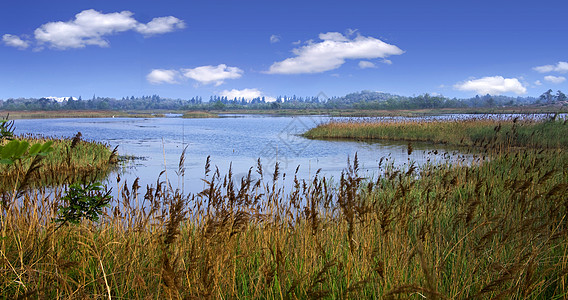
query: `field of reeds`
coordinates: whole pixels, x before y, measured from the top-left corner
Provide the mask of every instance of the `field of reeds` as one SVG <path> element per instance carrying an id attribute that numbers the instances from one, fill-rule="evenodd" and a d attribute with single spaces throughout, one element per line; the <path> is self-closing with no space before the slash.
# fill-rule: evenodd
<path id="1" fill-rule="evenodd" d="M 32 165 L 35 161 L 32 159 L 23 160 L 11 165 L 6 165 L 0 164 L 0 171 L 3 175 L 0 179 L 0 191 L 9 190 L 19 186 L 29 186 L 33 187 L 58 184 L 79 182 L 88 182 L 100 180 L 106 178 L 110 172 L 115 167 L 118 160 L 116 149 L 113 151 L 108 144 L 91 141 L 83 141 L 80 132 L 75 137 L 69 138 L 58 138 L 38 136 L 29 134 L 15 137 L 16 139 L 26 141 L 30 144 L 52 142 L 53 151 L 46 155 L 37 166 L 36 170 Z"/>
<path id="2" fill-rule="evenodd" d="M 212 113 L 205 111 L 186 111 L 182 116 L 182 118 L 218 118 L 219 116 L 218 114 Z"/>
<path id="3" fill-rule="evenodd" d="M 344 121 L 332 121 L 318 126 L 305 133 L 305 137 L 315 139 L 344 139 L 406 141 L 428 142 L 456 146 L 492 146 L 544 148 L 558 148 L 568 144 L 568 120 L 559 118 L 555 115 L 551 115 L 542 119 L 529 116 L 517 117 L 498 118 L 487 116 L 481 116 L 465 119 L 425 119 L 421 118 L 401 119 L 384 118 L 374 119 L 355 119 Z"/>
<path id="4" fill-rule="evenodd" d="M 283 176 L 278 169 L 263 170 L 260 163 L 243 178 L 234 178 L 231 169 L 224 175 L 207 161 L 204 172 L 203 191 L 197 194 L 186 194 L 165 182 L 161 173 L 154 186 L 144 188 L 117 178 L 117 195 L 93 222 L 84 217 L 79 223 L 60 222 L 64 208 L 71 209 L 70 187 L 39 188 L 25 192 L 20 199 L 12 201 L 5 197 L 2 202 L 0 249 L 0 298 L 137 298 L 290 299 L 322 298 L 331 299 L 363 298 L 424 299 L 566 299 L 568 295 L 568 143 L 534 143 L 527 147 L 518 147 L 520 127 L 516 120 L 510 129 L 493 127 L 476 148 L 478 159 L 472 164 L 409 165 L 398 169 L 386 158 L 380 160 L 381 173 L 373 179 L 358 176 L 358 161 L 355 154 L 347 163 L 342 178 L 332 181 L 317 175 L 310 180 L 300 180 L 287 173 L 285 182 L 294 177 L 293 186 L 284 191 Z M 87 198 L 100 199 L 109 197 L 106 190 L 93 190 L 84 185 Z M 493 137 L 501 132 L 509 132 L 505 141 Z M 182 154 L 178 176 L 185 176 Z M 554 126 L 567 126 L 565 122 L 555 121 Z"/>

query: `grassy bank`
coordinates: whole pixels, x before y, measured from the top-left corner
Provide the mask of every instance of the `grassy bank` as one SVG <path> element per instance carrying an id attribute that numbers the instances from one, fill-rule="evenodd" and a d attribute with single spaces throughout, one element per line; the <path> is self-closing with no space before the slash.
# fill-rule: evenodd
<path id="1" fill-rule="evenodd" d="M 379 117 L 400 116 L 411 117 L 430 116 L 448 114 L 513 114 L 556 113 L 560 111 L 566 110 L 566 107 L 540 105 L 532 105 L 530 106 L 498 107 L 494 108 L 485 107 L 477 108 L 453 108 L 431 109 L 380 110 L 370 109 L 327 109 L 323 108 L 319 109 L 233 109 L 198 111 L 150 110 L 117 111 L 111 110 L 67 110 L 45 111 L 4 111 L 0 110 L 2 116 L 9 114 L 11 119 L 33 119 L 56 118 L 100 118 L 123 117 L 148 118 L 153 117 L 162 117 L 167 113 L 176 113 L 187 114 L 187 117 L 192 118 L 215 117 L 212 115 L 227 114 L 254 114 L 288 116 L 311 115 L 325 115 L 341 117 Z"/>
<path id="2" fill-rule="evenodd" d="M 116 165 L 118 157 L 107 144 L 82 140 L 80 134 L 74 138 L 57 138 L 41 137 L 28 135 L 16 138 L 29 142 L 30 144 L 41 143 L 52 141 L 53 151 L 43 158 L 37 170 L 33 172 L 28 172 L 33 160 L 29 159 L 24 160 L 12 165 L 0 165 L 0 171 L 3 175 L 0 179 L 0 191 L 13 189 L 16 183 L 19 185 L 23 184 L 34 187 L 48 185 L 77 182 L 78 181 L 87 182 L 104 179 Z M 22 182 L 25 177 L 27 182 Z"/>
<path id="3" fill-rule="evenodd" d="M 158 178 L 156 186 L 141 189 L 137 182 L 126 183 L 117 179 L 118 197 L 96 222 L 85 220 L 76 225 L 55 223 L 59 207 L 69 206 L 65 188 L 29 190 L 19 201 L 3 195 L 1 218 L 0 297 L 5 298 L 208 298 L 268 299 L 345 298 L 560 299 L 568 295 L 568 172 L 568 144 L 559 144 L 560 149 L 505 147 L 495 141 L 487 141 L 480 156 L 491 156 L 470 166 L 444 164 L 416 167 L 412 164 L 399 170 L 381 158 L 381 175 L 371 180 L 358 177 L 358 160 L 353 158 L 337 183 L 316 176 L 308 181 L 293 180 L 289 173 L 285 182 L 293 185 L 289 193 L 282 192 L 283 179 L 278 170 L 264 170 L 257 165 L 255 177 L 233 178 L 230 169 L 225 177 L 205 164 L 204 191 L 197 194 L 183 194 Z"/>
<path id="4" fill-rule="evenodd" d="M 551 148 L 563 147 L 563 145 L 568 145 L 568 126 L 566 120 L 546 118 L 543 122 L 528 118 L 526 119 L 512 118 L 497 120 L 488 116 L 465 120 L 439 120 L 425 121 L 421 119 L 399 120 L 369 120 L 335 121 L 320 125 L 306 132 L 303 136 L 314 139 L 331 139 L 336 138 L 366 140 L 387 140 L 414 141 L 438 143 L 460 146 L 480 146 L 491 142 L 496 145 L 518 147 Z"/>
<path id="5" fill-rule="evenodd" d="M 182 118 L 217 118 L 220 116 L 217 114 L 204 111 L 187 111 L 189 112 L 185 112 L 182 116 Z"/>
<path id="6" fill-rule="evenodd" d="M 437 116 L 447 114 L 477 114 L 481 115 L 486 114 L 553 114 L 566 109 L 561 107 L 553 106 L 540 106 L 535 105 L 531 106 L 502 107 L 496 108 L 481 107 L 479 108 L 451 108 L 429 109 L 409 109 L 387 110 L 365 109 L 271 109 L 242 109 L 236 110 L 232 109 L 224 110 L 215 110 L 209 111 L 218 114 L 259 114 L 287 116 L 302 115 L 327 115 L 337 117 L 384 117 L 401 116 L 408 117 Z"/>
<path id="7" fill-rule="evenodd" d="M 96 110 L 58 110 L 56 111 L 2 111 L 0 112 L 2 116 L 9 115 L 9 119 L 40 119 L 63 118 L 109 118 L 118 117 L 145 118 L 155 117 L 155 116 L 153 111 L 135 111 L 131 112 L 127 111 L 118 111 Z"/>

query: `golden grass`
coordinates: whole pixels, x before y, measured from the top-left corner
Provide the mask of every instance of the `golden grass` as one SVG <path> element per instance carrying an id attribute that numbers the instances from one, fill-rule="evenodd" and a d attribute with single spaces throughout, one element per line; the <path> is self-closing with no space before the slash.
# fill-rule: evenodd
<path id="1" fill-rule="evenodd" d="M 250 175 L 242 179 L 233 177 L 230 169 L 225 177 L 206 163 L 203 192 L 184 195 L 159 178 L 155 186 L 140 190 L 137 181 L 131 184 L 118 180 L 117 187 L 119 196 L 97 224 L 86 220 L 77 226 L 57 227 L 52 221 L 66 191 L 63 187 L 31 190 L 15 201 L 5 194 L 2 201 L 0 253 L 0 295 L 4 298 L 200 298 L 263 299 L 430 298 L 469 299 L 492 298 L 521 299 L 560 299 L 568 295 L 567 277 L 568 271 L 568 155 L 561 149 L 502 148 L 488 143 L 476 164 L 469 166 L 442 164 L 398 169 L 381 163 L 382 174 L 373 180 L 359 177 L 356 156 L 349 164 L 338 183 L 331 183 L 318 175 L 309 181 L 295 179 L 291 193 L 284 193 L 278 168 L 270 174 L 257 165 L 257 180 Z"/>
<path id="2" fill-rule="evenodd" d="M 367 140 L 394 140 L 427 142 L 463 146 L 479 146 L 491 144 L 507 147 L 515 146 L 520 147 L 552 148 L 563 147 L 568 147 L 568 131 L 567 120 L 552 118 L 541 120 L 513 118 L 499 119 L 480 116 L 480 117 L 463 120 L 458 119 L 440 120 L 425 120 L 421 118 L 411 119 L 370 119 L 342 121 L 332 121 L 318 126 L 305 133 L 305 137 L 317 139 L 325 138 L 329 139 L 340 138 Z"/>

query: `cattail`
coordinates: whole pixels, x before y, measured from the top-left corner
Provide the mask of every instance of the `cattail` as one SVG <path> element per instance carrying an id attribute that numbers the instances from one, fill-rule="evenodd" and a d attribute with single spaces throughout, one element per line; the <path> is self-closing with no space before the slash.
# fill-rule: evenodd
<path id="1" fill-rule="evenodd" d="M 81 140 L 82 135 L 81 132 L 78 132 L 74 137 L 72 140 L 70 147 L 70 149 L 74 149 Z"/>

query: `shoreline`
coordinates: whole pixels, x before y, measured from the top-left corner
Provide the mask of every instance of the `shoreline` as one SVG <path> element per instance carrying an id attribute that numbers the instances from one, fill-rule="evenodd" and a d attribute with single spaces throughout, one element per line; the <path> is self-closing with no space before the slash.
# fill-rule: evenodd
<path id="1" fill-rule="evenodd" d="M 5 117 L 9 115 L 9 119 L 43 119 L 66 118 L 108 118 L 117 117 L 146 118 L 165 117 L 165 115 L 171 113 L 185 115 L 186 118 L 216 118 L 224 114 L 261 115 L 296 116 L 324 115 L 334 117 L 391 117 L 395 116 L 410 117 L 414 117 L 453 114 L 545 114 L 562 113 L 568 111 L 568 108 L 555 106 L 521 106 L 517 107 L 485 108 L 455 108 L 433 109 L 403 110 L 374 110 L 352 109 L 277 109 L 273 110 L 265 109 L 254 110 L 248 109 L 206 110 L 169 110 L 127 111 L 97 110 L 67 110 L 45 111 L 6 111 L 0 110 L 0 117 Z"/>

